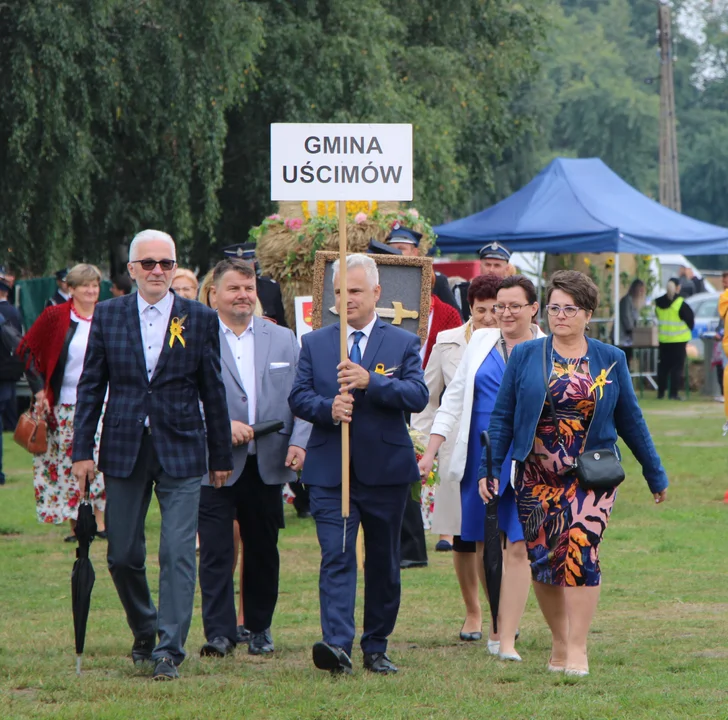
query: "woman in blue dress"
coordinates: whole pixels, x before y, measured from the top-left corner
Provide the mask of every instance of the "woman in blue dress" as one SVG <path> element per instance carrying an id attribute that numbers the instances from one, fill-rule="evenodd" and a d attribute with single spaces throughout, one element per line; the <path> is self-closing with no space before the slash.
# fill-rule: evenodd
<path id="1" fill-rule="evenodd" d="M 512 350 L 517 344 L 544 336 L 532 322 L 538 310 L 536 289 L 526 277 L 516 275 L 503 280 L 499 287 L 494 308 L 499 319 L 500 330 L 481 330 L 474 333 L 455 376 L 445 393 L 433 424 L 427 450 L 420 463 L 421 472 L 428 471 L 440 446 L 460 421 L 460 431 L 456 438 L 448 473 L 461 481 L 462 522 L 460 535 L 464 541 L 475 541 L 481 558 L 484 544 L 485 507 L 478 491 L 478 472 L 481 456 L 480 432 L 487 429 L 506 366 Z M 499 636 L 489 633 L 488 650 L 504 660 L 521 660 L 515 649 L 515 636 L 527 600 L 530 584 L 530 567 L 511 483 L 511 460 L 507 457 L 501 468 L 501 499 L 499 503 L 499 524 L 506 537 L 504 572 L 499 607 Z"/>

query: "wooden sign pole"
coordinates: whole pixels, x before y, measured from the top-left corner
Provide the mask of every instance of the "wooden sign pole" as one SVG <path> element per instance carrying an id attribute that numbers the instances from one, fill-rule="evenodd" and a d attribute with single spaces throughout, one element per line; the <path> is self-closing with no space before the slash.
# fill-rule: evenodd
<path id="1" fill-rule="evenodd" d="M 347 223 L 346 202 L 338 201 L 339 227 L 339 275 L 340 291 L 339 295 L 340 341 L 340 362 L 344 362 L 348 359 L 347 286 Z M 347 521 L 350 511 L 350 443 L 349 424 L 342 421 L 341 426 L 342 474 L 342 516 L 344 520 L 344 529 L 342 545 L 342 551 L 345 552 L 346 544 Z"/>

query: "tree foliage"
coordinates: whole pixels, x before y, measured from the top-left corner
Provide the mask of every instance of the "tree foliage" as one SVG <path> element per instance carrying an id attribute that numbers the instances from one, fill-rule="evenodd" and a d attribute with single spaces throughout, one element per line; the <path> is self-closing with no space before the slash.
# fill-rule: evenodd
<path id="1" fill-rule="evenodd" d="M 212 233 L 220 213 L 217 192 L 222 182 L 222 153 L 227 133 L 226 110 L 246 99 L 255 58 L 262 45 L 262 22 L 254 6 L 233 0 L 148 0 L 82 0 L 74 1 L 24 0 L 0 5 L 0 25 L 6 29 L 0 47 L 0 105 L 0 243 L 16 267 L 40 273 L 72 259 L 106 260 L 110 249 L 142 227 L 157 226 L 167 229 L 187 247 Z"/>

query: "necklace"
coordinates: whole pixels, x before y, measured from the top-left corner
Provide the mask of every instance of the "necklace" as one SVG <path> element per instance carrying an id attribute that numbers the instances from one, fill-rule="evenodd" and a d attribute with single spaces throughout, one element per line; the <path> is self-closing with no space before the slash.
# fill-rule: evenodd
<path id="1" fill-rule="evenodd" d="M 92 321 L 93 313 L 89 316 L 87 317 L 82 315 L 78 310 L 76 305 L 72 301 L 72 309 L 75 314 L 79 319 L 87 322 L 91 322 Z"/>

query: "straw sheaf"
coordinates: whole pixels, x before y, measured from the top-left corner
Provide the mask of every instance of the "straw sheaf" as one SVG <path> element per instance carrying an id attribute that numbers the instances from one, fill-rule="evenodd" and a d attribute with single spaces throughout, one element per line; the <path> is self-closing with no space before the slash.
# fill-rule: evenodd
<path id="1" fill-rule="evenodd" d="M 257 240 L 256 254 L 263 274 L 272 278 L 280 284 L 287 318 L 291 326 L 295 317 L 294 298 L 301 295 L 311 295 L 313 286 L 314 248 L 315 237 L 320 231 L 308 230 L 305 225 L 298 231 L 292 231 L 281 223 L 269 227 Z M 390 231 L 374 222 L 365 222 L 360 224 L 349 222 L 347 226 L 347 247 L 349 252 L 366 252 L 371 238 L 383 243 Z M 317 250 L 338 251 L 339 237 L 338 230 L 325 236 L 323 242 L 316 247 Z M 431 244 L 426 236 L 421 239 L 419 249 L 421 255 L 425 256 Z"/>

